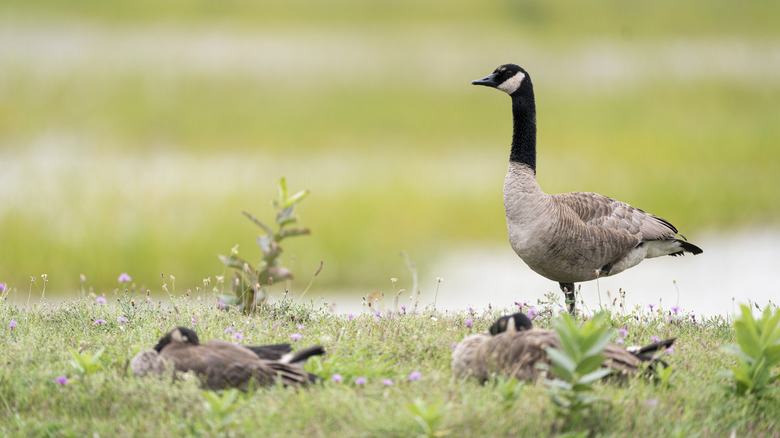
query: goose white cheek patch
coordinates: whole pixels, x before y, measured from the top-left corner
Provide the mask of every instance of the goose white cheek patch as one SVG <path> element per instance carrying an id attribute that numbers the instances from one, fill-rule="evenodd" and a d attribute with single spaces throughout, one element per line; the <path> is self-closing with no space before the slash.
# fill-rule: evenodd
<path id="1" fill-rule="evenodd" d="M 526 76 L 523 72 L 517 72 L 516 74 L 502 83 L 497 87 L 499 90 L 503 91 L 508 94 L 514 93 L 520 86 L 522 82 Z"/>

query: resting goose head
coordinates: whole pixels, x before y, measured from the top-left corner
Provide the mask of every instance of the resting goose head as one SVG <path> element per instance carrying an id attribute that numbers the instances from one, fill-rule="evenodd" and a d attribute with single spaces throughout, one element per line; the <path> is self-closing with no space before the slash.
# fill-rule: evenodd
<path id="1" fill-rule="evenodd" d="M 496 335 L 508 331 L 512 332 L 516 331 L 529 330 L 533 328 L 533 325 L 530 319 L 522 312 L 512 314 L 503 316 L 496 321 L 490 328 L 489 331 L 491 335 Z"/>
<path id="2" fill-rule="evenodd" d="M 159 353 L 166 346 L 173 343 L 191 345 L 199 345 L 200 343 L 197 334 L 192 330 L 186 327 L 178 327 L 167 334 L 158 341 L 154 348 Z"/>

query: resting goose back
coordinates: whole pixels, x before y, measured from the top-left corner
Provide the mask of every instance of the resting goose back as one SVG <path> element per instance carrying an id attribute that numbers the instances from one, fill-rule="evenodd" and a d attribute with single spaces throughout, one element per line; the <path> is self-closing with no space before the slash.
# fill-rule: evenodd
<path id="1" fill-rule="evenodd" d="M 546 194 L 536 181 L 536 115 L 534 91 L 530 76 L 523 68 L 513 64 L 499 66 L 491 75 L 471 83 L 495 88 L 509 94 L 512 102 L 513 132 L 509 166 L 504 185 L 503 196 L 510 244 L 521 259 L 535 272 L 558 283 L 565 294 L 569 309 L 573 313 L 575 308 L 574 283 L 617 274 L 640 263 L 643 259 L 666 255 L 699 254 L 702 250 L 684 239 L 670 222 L 620 201 L 596 193 L 578 192 L 559 194 Z"/>

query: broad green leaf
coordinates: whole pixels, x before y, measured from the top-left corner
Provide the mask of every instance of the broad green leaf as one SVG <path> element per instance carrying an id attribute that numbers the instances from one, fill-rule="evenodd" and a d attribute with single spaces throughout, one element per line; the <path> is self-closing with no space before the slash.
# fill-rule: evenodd
<path id="1" fill-rule="evenodd" d="M 557 368 L 561 368 L 567 372 L 567 376 L 572 375 L 575 371 L 577 364 L 573 359 L 566 355 L 563 351 L 550 347 L 546 347 L 545 351 L 553 364 Z"/>
<path id="2" fill-rule="evenodd" d="M 575 369 L 575 373 L 579 375 L 585 375 L 599 369 L 603 364 L 605 360 L 604 356 L 600 354 L 592 356 L 590 356 L 582 359 L 577 365 Z"/>
<path id="3" fill-rule="evenodd" d="M 613 371 L 609 368 L 602 368 L 585 375 L 579 379 L 579 383 L 587 385 L 596 381 L 600 380 L 610 374 Z"/>

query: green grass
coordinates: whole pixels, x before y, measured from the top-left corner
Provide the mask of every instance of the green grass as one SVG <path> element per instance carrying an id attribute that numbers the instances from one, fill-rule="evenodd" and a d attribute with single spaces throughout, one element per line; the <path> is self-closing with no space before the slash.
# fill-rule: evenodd
<path id="1" fill-rule="evenodd" d="M 451 346 L 470 333 L 487 329 L 499 312 L 471 314 L 465 311 L 442 313 L 426 310 L 414 315 L 401 312 L 392 316 L 393 303 L 380 303 L 381 318 L 372 309 L 353 318 L 282 300 L 256 317 L 214 310 L 208 296 L 175 298 L 166 306 L 144 301 L 144 296 L 108 294 L 108 304 L 99 304 L 90 296 L 55 304 L 43 300 L 25 308 L 0 302 L 0 361 L 0 433 L 4 436 L 81 436 L 93 434 L 119 436 L 211 436 L 223 414 L 209 406 L 195 380 L 177 381 L 132 378 L 127 371 L 128 360 L 139 350 L 150 347 L 163 334 L 179 324 L 193 327 L 203 339 L 231 339 L 227 326 L 244 335 L 244 344 L 289 342 L 291 333 L 302 333 L 303 339 L 294 342 L 298 348 L 317 343 L 325 345 L 328 353 L 320 360 L 311 360 L 306 369 L 323 377 L 323 384 L 299 391 L 273 387 L 241 396 L 223 412 L 232 410 L 236 417 L 220 431 L 227 435 L 285 436 L 293 433 L 311 436 L 416 436 L 423 431 L 407 406 L 417 403 L 425 412 L 438 406 L 443 417 L 433 425 L 440 431 L 450 431 L 453 436 L 542 436 L 564 432 L 542 383 L 509 390 L 501 383 L 453 382 L 449 366 Z M 615 329 L 627 327 L 626 344 L 650 344 L 652 336 L 678 338 L 674 352 L 666 358 L 674 371 L 665 386 L 636 378 L 623 387 L 597 383 L 594 393 L 607 403 L 599 403 L 586 421 L 572 425 L 571 431 L 591 431 L 598 436 L 711 436 L 735 433 L 739 436 L 774 436 L 780 433 L 776 420 L 780 414 L 777 402 L 727 396 L 716 373 L 729 369 L 735 363 L 720 347 L 735 340 L 731 324 L 721 316 L 703 320 L 657 308 L 652 314 L 638 309 L 630 313 L 613 313 L 609 322 Z M 102 349 L 97 371 L 82 376 L 78 373 L 69 349 L 92 354 Z M 536 321 L 541 327 L 550 327 L 550 311 L 543 309 Z M 423 378 L 408 382 L 409 373 L 420 372 Z M 344 377 L 341 384 L 330 380 L 335 373 Z M 55 382 L 60 375 L 69 379 L 65 385 Z M 353 383 L 361 376 L 368 381 L 363 386 Z M 393 379 L 393 386 L 384 386 L 382 379 Z M 466 318 L 474 319 L 471 327 L 466 327 Z"/>

